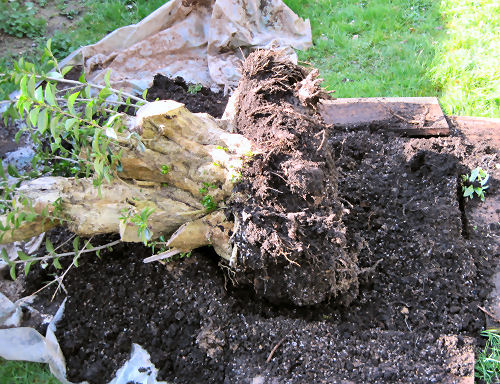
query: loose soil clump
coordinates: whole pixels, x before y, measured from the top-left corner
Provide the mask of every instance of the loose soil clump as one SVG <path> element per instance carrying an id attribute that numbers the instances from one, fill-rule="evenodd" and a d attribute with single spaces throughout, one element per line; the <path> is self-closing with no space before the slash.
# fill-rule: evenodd
<path id="1" fill-rule="evenodd" d="M 214 117 L 219 118 L 223 115 L 229 96 L 224 96 L 222 92 L 216 93 L 205 87 L 197 87 L 196 84 L 187 84 L 183 78 L 179 77 L 173 79 L 157 73 L 154 78 L 152 86 L 147 90 L 146 98 L 148 101 L 163 100 L 173 100 L 185 104 L 188 110 L 194 113 L 207 113 Z"/>
<path id="2" fill-rule="evenodd" d="M 141 263 L 150 251 L 138 245 L 120 245 L 98 258 L 81 259 L 79 268 L 70 271 L 64 283 L 69 294 L 64 317 L 56 330 L 72 382 L 107 383 L 129 355 L 132 343 L 137 343 L 149 351 L 162 379 L 172 383 L 402 383 L 457 382 L 473 374 L 474 350 L 479 332 L 485 325 L 485 315 L 478 309 L 490 292 L 489 280 L 498 251 L 490 242 L 499 235 L 497 227 L 484 227 L 481 237 L 475 236 L 467 219 L 477 203 L 463 200 L 459 176 L 478 166 L 500 162 L 499 151 L 465 137 L 455 129 L 449 137 L 415 138 L 401 137 L 380 127 L 325 127 L 297 92 L 309 74 L 297 67 L 284 67 L 272 56 L 257 72 L 244 66 L 245 91 L 239 97 L 236 128 L 266 150 L 252 155 L 236 191 L 243 196 L 228 205 L 227 211 L 240 218 L 240 227 L 232 237 L 239 248 L 235 274 L 219 267 L 219 261 L 210 248 L 199 250 L 189 258 L 163 265 Z M 349 289 L 332 292 L 325 288 L 332 280 L 314 287 L 312 274 L 321 272 L 327 263 L 341 264 L 346 261 L 345 275 L 332 273 L 338 283 L 350 280 Z M 486 199 L 497 199 L 500 170 L 494 172 Z M 289 303 L 303 304 L 322 295 L 336 298 L 317 305 L 298 307 Z M 41 286 L 47 275 L 32 273 L 31 287 Z M 311 249 L 300 249 L 307 239 Z"/>

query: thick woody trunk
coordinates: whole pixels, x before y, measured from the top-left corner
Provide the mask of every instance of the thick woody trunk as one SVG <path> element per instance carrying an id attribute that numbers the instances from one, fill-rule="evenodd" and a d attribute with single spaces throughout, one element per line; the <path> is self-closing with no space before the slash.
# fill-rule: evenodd
<path id="1" fill-rule="evenodd" d="M 109 233 L 120 233 L 122 240 L 128 242 L 141 242 L 134 224 L 120 220 L 124 212 L 139 213 L 145 208 L 152 208 L 153 212 L 147 222 L 154 237 L 168 236 L 176 232 L 169 245 L 181 251 L 188 251 L 201 246 L 212 244 L 223 258 L 229 258 L 230 252 L 228 232 L 220 229 L 232 227 L 220 211 L 209 213 L 201 202 L 204 194 L 199 191 L 205 183 L 211 185 L 208 192 L 219 207 L 231 196 L 233 186 L 246 154 L 251 151 L 251 143 L 240 135 L 232 134 L 226 131 L 227 123 L 218 121 L 206 114 L 192 114 L 182 104 L 172 101 L 161 101 L 147 104 L 139 110 L 136 117 L 125 123 L 131 128 L 119 134 L 118 141 L 124 148 L 121 161 L 123 170 L 111 184 L 102 184 L 100 194 L 89 179 L 77 179 L 57 177 L 42 178 L 26 183 L 19 189 L 18 194 L 28 199 L 38 214 L 46 208 L 51 216 L 56 201 L 62 201 L 57 216 L 64 220 L 50 220 L 44 215 L 39 215 L 33 222 L 26 222 L 12 232 L 7 232 L 2 239 L 3 243 L 26 239 L 57 225 L 65 225 L 76 234 L 84 236 Z M 142 152 L 128 138 L 132 130 L 138 133 L 145 148 Z M 164 166 L 168 166 L 168 172 L 161 172 Z"/>

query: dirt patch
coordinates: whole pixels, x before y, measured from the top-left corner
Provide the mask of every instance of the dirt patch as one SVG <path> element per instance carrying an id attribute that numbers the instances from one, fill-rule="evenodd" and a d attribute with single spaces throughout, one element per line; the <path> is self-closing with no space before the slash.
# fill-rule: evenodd
<path id="1" fill-rule="evenodd" d="M 194 84 L 188 84 L 180 76 L 172 79 L 157 73 L 154 78 L 152 86 L 148 89 L 146 98 L 149 102 L 157 99 L 164 100 L 172 99 L 184 104 L 192 113 L 207 113 L 217 118 L 221 118 L 228 100 L 229 96 L 225 96 L 221 93 L 212 92 L 209 88 Z"/>
<path id="2" fill-rule="evenodd" d="M 212 383 L 404 383 L 455 382 L 473 374 L 473 352 L 486 317 L 478 308 L 486 300 L 491 288 L 488 283 L 499 251 L 492 242 L 499 234 L 497 226 L 484 226 L 490 236 L 471 233 L 471 214 L 480 203 L 462 200 L 459 181 L 462 174 L 480 164 L 493 175 L 486 199 L 498 199 L 498 173 L 494 165 L 500 163 L 498 149 L 492 152 L 488 144 L 475 141 L 454 129 L 449 137 L 420 139 L 401 137 L 382 129 L 373 130 L 368 126 L 348 127 L 336 126 L 325 141 L 336 165 L 337 175 L 317 177 L 334 207 L 342 203 L 342 253 L 357 255 L 359 292 L 347 306 L 334 300 L 310 307 L 270 304 L 263 296 L 258 284 L 232 286 L 231 276 L 224 273 L 210 248 L 194 252 L 191 258 L 167 264 L 143 264 L 142 259 L 150 253 L 139 245 L 121 245 L 100 258 L 87 258 L 66 277 L 65 286 L 69 293 L 64 319 L 59 325 L 57 336 L 67 360 L 70 381 L 107 382 L 128 356 L 132 343 L 138 343 L 151 353 L 153 362 L 160 371 L 160 379 L 173 383 L 207 382 Z M 255 154 L 248 171 L 255 177 L 238 188 L 254 191 L 262 206 L 249 221 L 275 234 L 294 233 L 287 225 L 288 212 L 319 209 L 308 199 L 298 199 L 312 180 L 292 166 L 289 181 L 271 177 L 269 170 L 282 172 L 289 159 L 311 163 L 325 175 L 328 170 L 324 151 L 317 151 L 323 139 L 313 136 L 323 128 L 295 97 L 290 83 L 285 81 L 285 87 L 276 86 L 276 92 L 255 95 L 261 100 L 262 114 L 250 109 L 242 110 L 242 129 L 263 145 L 275 146 L 284 155 L 267 159 Z M 299 222 L 315 240 L 320 221 Z M 282 130 L 266 131 L 265 121 L 271 118 L 283 121 Z M 268 186 L 291 196 L 287 203 L 275 204 L 277 193 L 267 189 Z M 34 273 L 30 284 L 33 290 L 47 278 Z M 284 280 L 270 269 L 280 296 Z M 258 260 L 251 266 L 257 278 L 262 276 Z M 288 273 L 287 265 L 280 259 L 271 261 Z M 263 80 L 276 85 L 272 70 Z M 274 211 L 287 213 L 285 218 L 269 215 Z M 295 74 L 295 84 L 303 76 L 300 71 Z M 254 129 L 243 121 L 254 119 Z M 260 233 L 255 244 L 264 244 Z M 285 111 L 278 115 L 275 104 Z M 297 113 L 301 123 L 295 127 Z"/>

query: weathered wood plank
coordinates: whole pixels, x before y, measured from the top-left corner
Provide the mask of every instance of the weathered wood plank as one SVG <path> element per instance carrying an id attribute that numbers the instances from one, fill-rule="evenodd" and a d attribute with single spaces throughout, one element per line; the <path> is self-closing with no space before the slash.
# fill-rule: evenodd
<path id="1" fill-rule="evenodd" d="M 368 126 L 372 128 L 377 128 L 394 131 L 404 136 L 444 136 L 449 134 L 450 129 L 436 97 L 403 97 L 401 98 L 342 98 L 331 100 L 322 100 L 319 106 L 320 113 L 327 124 L 352 128 Z"/>

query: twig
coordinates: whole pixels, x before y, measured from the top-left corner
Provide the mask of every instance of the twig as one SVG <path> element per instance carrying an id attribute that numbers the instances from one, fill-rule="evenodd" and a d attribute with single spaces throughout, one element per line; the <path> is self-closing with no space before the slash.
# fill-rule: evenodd
<path id="1" fill-rule="evenodd" d="M 284 341 L 285 339 L 286 338 L 282 338 L 273 348 L 270 353 L 266 361 L 266 363 L 269 363 L 272 359 L 276 351 Z"/>
<path id="2" fill-rule="evenodd" d="M 500 323 L 500 319 L 496 316 L 484 308 L 478 305 L 478 308 L 482 311 L 487 315 L 490 317 L 496 322 Z"/>
<path id="3" fill-rule="evenodd" d="M 107 88 L 117 94 L 121 93 L 122 96 L 124 96 L 128 97 L 133 100 L 142 102 L 146 101 L 141 98 L 139 98 L 129 93 L 123 92 L 120 91 L 112 88 L 91 83 L 84 83 L 77 81 L 65 79 L 61 79 L 50 77 L 38 75 L 34 75 L 35 77 L 36 78 L 63 83 L 74 85 L 89 86 L 93 88 L 99 89 L 103 89 Z"/>
<path id="4" fill-rule="evenodd" d="M 149 263 L 155 261 L 163 260 L 165 259 L 169 259 L 182 252 L 179 250 L 174 248 L 168 251 L 160 253 L 161 254 L 154 255 L 144 259 L 143 262 L 145 263 Z"/>
<path id="5" fill-rule="evenodd" d="M 21 260 L 13 261 L 17 264 L 25 263 L 27 261 L 31 262 L 32 261 L 36 261 L 45 260 L 53 258 L 58 258 L 62 257 L 75 255 L 75 252 L 68 252 L 66 253 L 59 254 L 53 255 L 51 255 L 35 258 L 28 260 L 25 261 Z M 115 245 L 121 242 L 121 240 L 117 240 L 112 242 L 101 246 L 92 248 L 93 249 L 83 249 L 78 253 L 80 254 L 98 251 Z"/>
<path id="6" fill-rule="evenodd" d="M 62 276 L 61 276 L 56 279 L 59 283 L 51 299 L 52 302 L 61 287 L 62 286 L 65 291 L 66 291 L 62 283 L 65 277 L 71 269 L 75 264 L 74 260 L 68 267 Z M 88 239 L 85 245 L 78 253 L 76 257 L 77 258 L 79 258 L 86 247 L 90 242 L 93 238 L 92 236 L 90 239 Z"/>

